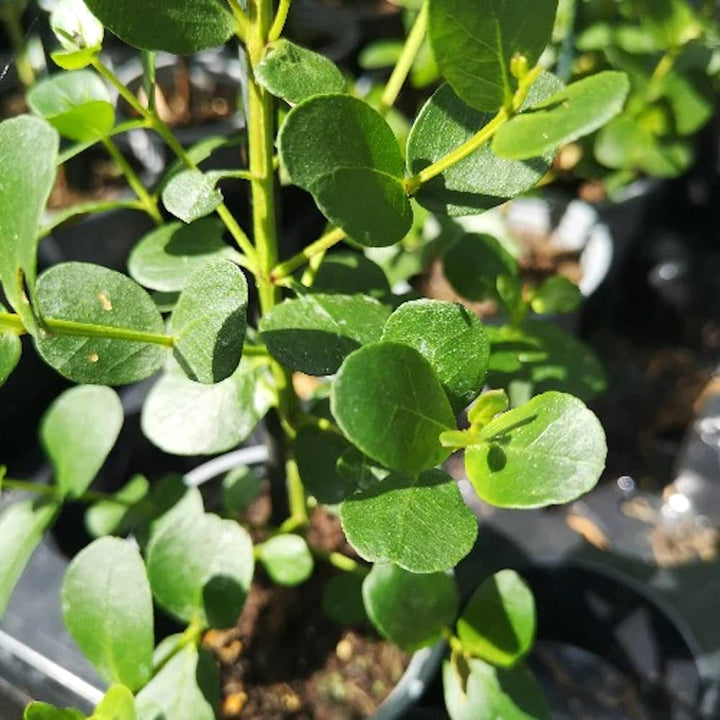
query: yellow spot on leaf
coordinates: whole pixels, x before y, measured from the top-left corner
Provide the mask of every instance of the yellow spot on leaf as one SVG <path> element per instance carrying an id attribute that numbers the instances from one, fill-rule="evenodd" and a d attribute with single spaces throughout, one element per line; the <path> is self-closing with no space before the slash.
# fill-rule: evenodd
<path id="1" fill-rule="evenodd" d="M 113 307 L 109 297 L 103 292 L 99 292 L 97 296 L 104 311 L 112 311 Z"/>
<path id="2" fill-rule="evenodd" d="M 88 362 L 93 364 L 98 362 L 99 360 L 99 356 L 97 353 L 93 352 L 89 354 L 88 354 L 87 358 Z"/>

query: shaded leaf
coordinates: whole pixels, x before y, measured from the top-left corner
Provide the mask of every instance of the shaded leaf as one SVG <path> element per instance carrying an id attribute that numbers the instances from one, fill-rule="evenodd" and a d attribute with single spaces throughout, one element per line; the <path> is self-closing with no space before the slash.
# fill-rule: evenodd
<path id="1" fill-rule="evenodd" d="M 0 388 L 5 383 L 16 367 L 20 359 L 22 350 L 22 343 L 17 333 L 10 329 L 4 329 L 0 319 Z M 0 303 L 0 313 L 6 312 L 6 308 Z"/>
<path id="2" fill-rule="evenodd" d="M 326 504 L 337 504 L 349 496 L 357 489 L 357 485 L 338 470 L 337 465 L 340 458 L 351 446 L 349 442 L 336 433 L 326 432 L 314 427 L 303 427 L 298 432 L 294 446 L 294 450 L 299 472 L 304 486 L 308 492 L 320 502 Z"/>
<path id="3" fill-rule="evenodd" d="M 326 256 L 316 273 L 312 286 L 313 292 L 327 294 L 364 295 L 379 299 L 387 297 L 391 292 L 390 284 L 382 268 L 373 261 L 358 253 L 338 253 Z"/>
<path id="4" fill-rule="evenodd" d="M 364 625 L 368 622 L 362 595 L 363 575 L 358 573 L 342 573 L 331 578 L 324 588 L 322 600 L 322 609 L 329 618 L 342 627 Z"/>
<path id="5" fill-rule="evenodd" d="M 259 558 L 270 578 L 276 584 L 286 586 L 294 586 L 303 583 L 311 576 L 314 565 L 313 557 L 304 538 L 290 533 L 273 537 L 258 546 Z"/>
<path id="6" fill-rule="evenodd" d="M 96 538 L 108 535 L 122 535 L 129 531 L 134 523 L 138 521 L 142 516 L 140 509 L 135 506 L 143 500 L 148 494 L 150 487 L 148 480 L 143 475 L 135 475 L 119 490 L 112 495 L 120 502 L 113 502 L 109 500 L 98 502 L 89 507 L 85 514 L 85 525 L 92 536 Z"/>
<path id="7" fill-rule="evenodd" d="M 547 279 L 534 291 L 531 301 L 531 308 L 535 313 L 542 314 L 571 313 L 582 304 L 583 296 L 577 285 L 564 276 L 557 275 Z"/>
<path id="8" fill-rule="evenodd" d="M 260 494 L 262 483 L 260 476 L 252 468 L 241 466 L 227 473 L 223 479 L 222 485 L 223 493 L 223 503 L 225 510 L 231 513 L 239 513 L 246 509 Z"/>

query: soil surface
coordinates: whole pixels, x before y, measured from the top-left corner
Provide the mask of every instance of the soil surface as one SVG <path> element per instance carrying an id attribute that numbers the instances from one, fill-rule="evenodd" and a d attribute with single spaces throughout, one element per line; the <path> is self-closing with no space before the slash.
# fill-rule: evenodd
<path id="1" fill-rule="evenodd" d="M 221 667 L 223 690 L 222 719 L 227 720 L 361 720 L 372 715 L 401 678 L 410 658 L 394 646 L 380 639 L 369 626 L 342 627 L 334 623 L 321 608 L 324 586 L 338 571 L 318 561 L 311 580 L 299 586 L 291 588 L 274 586 L 259 567 L 246 604 L 236 627 L 227 631 L 213 631 L 206 634 L 204 643 L 215 655 Z M 313 515 L 307 539 L 311 546 L 325 552 L 339 551 L 350 554 L 339 521 L 317 509 Z M 249 512 L 254 522 L 262 521 L 267 510 L 267 499 L 261 498 Z"/>

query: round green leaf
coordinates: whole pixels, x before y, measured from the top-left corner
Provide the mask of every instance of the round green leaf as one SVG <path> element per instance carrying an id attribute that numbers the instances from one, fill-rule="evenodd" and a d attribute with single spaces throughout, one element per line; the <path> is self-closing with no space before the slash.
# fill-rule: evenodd
<path id="1" fill-rule="evenodd" d="M 207 384 L 218 383 L 230 377 L 237 369 L 241 358 L 247 325 L 248 286 L 244 274 L 234 263 L 223 259 L 210 262 L 195 272 L 190 278 L 178 301 L 172 316 L 172 329 L 176 340 L 174 348 L 175 359 L 191 380 Z"/>
<path id="2" fill-rule="evenodd" d="M 595 415 L 576 397 L 556 392 L 548 392 L 534 398 L 527 403 L 496 418 L 480 431 L 480 443 L 466 449 L 465 462 L 468 476 L 479 496 L 494 506 L 512 508 L 534 508 L 570 502 L 593 488 L 597 483 L 604 468 L 607 449 L 604 431 Z"/>
<path id="3" fill-rule="evenodd" d="M 168 453 L 176 455 L 212 455 L 230 450 L 247 438 L 275 401 L 272 377 L 267 366 L 250 359 L 242 361 L 235 373 L 225 381 L 210 386 L 190 381 L 178 367 L 174 366 L 166 372 L 151 390 L 144 405 L 141 419 L 143 432 L 156 446 Z"/>
<path id="4" fill-rule="evenodd" d="M 564 276 L 557 275 L 546 279 L 535 291 L 532 297 L 531 304 L 532 309 L 535 313 L 542 314 L 571 313 L 582 304 L 583 296 L 577 285 Z"/>
<path id="5" fill-rule="evenodd" d="M 490 344 L 482 324 L 475 315 L 459 304 L 427 300 L 407 302 L 394 312 L 386 324 L 382 340 L 408 345 L 420 352 L 430 364 L 437 375 L 455 411 L 459 412 L 470 404 L 483 388 L 490 355 Z"/>
<path id="6" fill-rule="evenodd" d="M 445 702 L 451 720 L 541 720 L 550 720 L 551 716 L 541 688 L 531 671 L 523 665 L 510 669 L 496 668 L 478 659 L 472 659 L 466 664 L 461 661 L 456 665 L 449 661 L 445 662 L 443 668 L 443 679 Z"/>
<path id="7" fill-rule="evenodd" d="M 53 75 L 35 84 L 27 93 L 27 102 L 34 113 L 44 118 L 65 137 L 80 142 L 94 141 L 107 136 L 113 128 L 115 121 L 115 114 L 108 90 L 96 73 L 88 70 L 77 70 Z"/>
<path id="8" fill-rule="evenodd" d="M 500 128 L 493 139 L 492 150 L 502 158 L 521 160 L 540 156 L 563 145 L 593 133 L 622 111 L 630 88 L 627 75 L 621 72 L 605 71 L 576 82 L 525 112 L 515 117 Z"/>
<path id="9" fill-rule="evenodd" d="M 66 574 L 62 590 L 63 615 L 67 628 L 86 656 L 105 680 L 122 684 L 133 690 L 145 686 L 152 674 L 152 656 L 154 644 L 152 599 L 144 564 L 138 551 L 132 542 L 109 537 L 97 540 L 80 552 L 71 563 Z"/>
<path id="10" fill-rule="evenodd" d="M 145 688 L 137 695 L 136 702 L 138 720 L 216 720 L 220 697 L 220 679 L 218 669 L 211 654 L 207 651 L 192 644 L 188 644 L 166 662 Z"/>
<path id="11" fill-rule="evenodd" d="M 390 311 L 378 301 L 368 297 L 314 294 L 283 302 L 262 318 L 259 327 L 262 338 L 271 354 L 288 368 L 317 376 L 334 374 L 349 354 L 362 346 L 379 340 Z"/>
<path id="12" fill-rule="evenodd" d="M 205 174 L 199 170 L 189 169 L 180 172 L 172 176 L 163 189 L 162 196 L 163 202 L 167 210 L 173 215 L 186 223 L 191 223 L 213 213 L 223 203 L 223 194 L 215 188 L 215 183 Z"/>
<path id="13" fill-rule="evenodd" d="M 67 390 L 52 404 L 43 417 L 40 433 L 41 440 L 46 453 L 54 467 L 56 485 L 63 496 L 78 497 L 85 492 L 99 471 L 115 444 L 123 424 L 124 418 L 122 405 L 116 393 L 109 388 L 97 386 L 81 386 Z"/>
<path id="14" fill-rule="evenodd" d="M 2 387 L 16 367 L 20 359 L 22 350 L 22 344 L 20 339 L 16 332 L 12 330 L 5 330 L 0 320 L 0 387 Z M 6 308 L 0 304 L 0 313 L 6 312 Z"/>
<path id="15" fill-rule="evenodd" d="M 312 291 L 327 294 L 365 295 L 380 299 L 384 298 L 391 294 L 390 284 L 382 268 L 374 262 L 359 253 L 338 253 L 326 256 L 316 274 L 312 286 Z"/>
<path id="16" fill-rule="evenodd" d="M 38 283 L 38 302 L 42 318 L 163 335 L 164 330 L 163 320 L 152 299 L 141 287 L 124 275 L 100 266 L 76 262 L 57 265 L 44 272 Z M 38 352 L 48 364 L 64 376 L 75 382 L 114 385 L 128 384 L 144 379 L 158 370 L 166 357 L 166 347 L 133 340 L 85 337 L 79 331 L 77 335 L 58 335 L 43 333 L 35 339 Z"/>
<path id="17" fill-rule="evenodd" d="M 488 382 L 491 387 L 506 389 L 512 398 L 513 405 L 521 404 L 537 394 L 551 390 L 567 392 L 585 401 L 589 401 L 606 390 L 607 382 L 603 367 L 592 351 L 574 337 L 559 327 L 548 323 L 527 319 L 519 326 L 487 327 L 491 343 L 490 370 Z"/>
<path id="18" fill-rule="evenodd" d="M 260 494 L 262 483 L 261 477 L 249 467 L 241 466 L 227 473 L 223 479 L 223 506 L 229 513 L 239 513 L 246 509 Z"/>
<path id="19" fill-rule="evenodd" d="M 517 88 L 517 82 L 510 72 L 511 61 L 516 54 L 524 55 L 532 68 L 551 39 L 559 0 L 534 0 L 530 4 L 515 0 L 431 0 L 430 5 L 430 39 L 441 72 L 461 99 L 470 106 L 489 112 L 496 112 L 513 96 Z"/>
<path id="20" fill-rule="evenodd" d="M 535 633 L 535 604 L 532 592 L 520 576 L 514 570 L 504 570 L 495 574 L 480 585 L 471 598 L 457 623 L 457 634 L 465 652 L 498 666 L 512 667 L 531 650 Z"/>
<path id="21" fill-rule="evenodd" d="M 154 596 L 160 605 L 176 617 L 186 622 L 198 622 L 205 626 L 222 628 L 234 626 L 243 608 L 254 572 L 254 560 L 252 540 L 246 530 L 233 520 L 223 520 L 213 515 L 208 515 L 188 516 L 166 526 L 150 540 L 147 555 L 148 575 Z"/>
<path id="22" fill-rule="evenodd" d="M 368 456 L 392 469 L 409 474 L 414 474 L 437 465 L 446 459 L 450 453 L 440 445 L 439 437 L 442 432 L 455 428 L 455 416 L 440 383 L 431 366 L 416 350 L 407 346 L 383 342 L 357 350 L 346 358 L 333 385 L 331 400 L 332 413 L 346 436 Z"/>
<path id="23" fill-rule="evenodd" d="M 463 297 L 472 301 L 482 301 L 490 299 L 500 299 L 497 281 L 501 278 L 516 278 L 519 273 L 517 262 L 503 246 L 493 236 L 482 234 L 466 234 L 453 244 L 444 255 L 444 273 L 453 288 Z"/>
<path id="24" fill-rule="evenodd" d="M 457 613 L 458 597 L 454 579 L 445 573 L 413 574 L 393 565 L 375 565 L 363 583 L 363 598 L 368 616 L 375 627 L 382 635 L 409 652 L 432 644 L 440 639 L 443 629 L 451 625 Z"/>
<path id="25" fill-rule="evenodd" d="M 323 94 L 344 92 L 346 85 L 343 75 L 333 62 L 321 55 L 299 46 L 285 39 L 281 39 L 266 46 L 263 58 L 256 70 L 256 80 L 272 94 L 283 99 L 292 104 L 296 104 L 316 95 Z"/>
<path id="26" fill-rule="evenodd" d="M 86 720 L 85 714 L 77 710 L 69 708 L 58 708 L 42 702 L 34 702 L 26 707 L 22 720 Z"/>
<path id="27" fill-rule="evenodd" d="M 700 71 L 688 71 L 684 72 L 669 72 L 662 84 L 662 94 L 671 106 L 674 115 L 676 132 L 680 135 L 690 135 L 696 132 L 710 120 L 714 110 L 714 84 L 712 78 Z"/>
<path id="28" fill-rule="evenodd" d="M 191 275 L 209 261 L 219 259 L 234 260 L 238 253 L 223 241 L 224 226 L 218 218 L 209 218 L 187 225 L 176 222 L 164 225 L 142 238 L 131 253 L 128 263 L 129 274 L 139 283 L 148 288 L 165 292 L 177 292 L 183 290 Z"/>
<path id="29" fill-rule="evenodd" d="M 235 22 L 228 8 L 216 0 L 176 0 L 169 4 L 164 0 L 123 0 L 122 4 L 114 0 L 86 0 L 87 7 L 106 27 L 128 44 L 147 50 L 160 50 L 179 55 L 190 54 L 223 44 L 235 31 Z"/>
<path id="30" fill-rule="evenodd" d="M 322 609 L 331 620 L 344 627 L 350 626 L 365 625 L 368 621 L 363 602 L 362 591 L 364 576 L 359 573 L 342 573 L 331 578 L 324 588 L 322 600 Z"/>
<path id="31" fill-rule="evenodd" d="M 366 246 L 385 246 L 397 243 L 409 232 L 412 224 L 412 210 L 403 185 L 403 162 L 399 147 L 392 130 L 383 117 L 363 101 L 344 94 L 314 96 L 296 106 L 287 116 L 279 135 L 279 148 L 281 160 L 293 183 L 312 193 L 321 210 L 331 222 L 346 231 L 349 237 Z M 327 133 L 327 128 L 334 128 L 332 133 Z"/>
<path id="32" fill-rule="evenodd" d="M 533 188 L 549 169 L 555 152 L 551 151 L 541 157 L 523 161 L 504 160 L 495 155 L 490 145 L 486 143 L 478 150 L 423 186 L 415 196 L 420 204 L 432 211 L 453 216 L 479 214 Z M 430 99 L 419 114 L 408 139 L 407 162 L 409 171 L 413 176 L 447 155 L 469 140 L 483 127 L 492 120 L 493 115 L 473 109 L 460 100 L 449 85 L 443 85 Z M 543 73 L 533 85 L 523 107 L 528 107 L 538 103 L 562 89 L 563 84 L 551 73 Z"/>
<path id="33" fill-rule="evenodd" d="M 294 449 L 299 472 L 306 490 L 320 502 L 326 504 L 336 504 L 348 497 L 357 489 L 357 485 L 338 470 L 337 465 L 340 458 L 351 446 L 347 440 L 335 433 L 323 431 L 315 427 L 303 427 L 298 432 L 295 442 Z"/>
<path id="34" fill-rule="evenodd" d="M 291 534 L 277 535 L 258 546 L 259 558 L 270 578 L 276 584 L 286 586 L 293 586 L 298 585 L 306 581 L 312 573 L 314 565 L 313 557 L 304 538 Z"/>
<path id="35" fill-rule="evenodd" d="M 113 685 L 108 691 L 103 699 L 93 713 L 92 720 L 136 720 L 136 713 L 134 696 L 127 687 L 120 685 Z"/>
<path id="36" fill-rule="evenodd" d="M 37 334 L 36 321 L 28 300 L 35 303 L 37 298 L 35 290 L 37 237 L 40 221 L 56 177 L 59 140 L 57 132 L 42 119 L 25 115 L 0 123 L 0 176 L 3 180 L 0 195 L 0 283 L 10 305 L 20 316 L 26 329 L 33 334 Z"/>
<path id="37" fill-rule="evenodd" d="M 452 568 L 471 551 L 477 536 L 477 522 L 472 512 L 465 504 L 456 482 L 441 470 L 430 470 L 413 477 L 392 473 L 384 480 L 358 492 L 343 502 L 341 509 L 342 525 L 348 540 L 364 559 L 374 562 L 391 562 L 411 572 L 420 573 L 432 573 Z"/>
<path id="38" fill-rule="evenodd" d="M 108 500 L 98 502 L 89 507 L 85 514 L 85 526 L 93 537 L 97 538 L 109 535 L 121 535 L 130 531 L 138 518 L 142 516 L 140 510 L 134 506 L 140 503 L 148 494 L 150 487 L 148 480 L 143 475 L 135 475 L 126 484 L 112 496 L 119 502 Z"/>

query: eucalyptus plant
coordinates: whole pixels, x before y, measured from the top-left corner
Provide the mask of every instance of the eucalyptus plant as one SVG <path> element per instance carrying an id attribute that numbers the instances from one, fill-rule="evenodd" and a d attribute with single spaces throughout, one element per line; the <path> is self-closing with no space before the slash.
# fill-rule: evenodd
<path id="1" fill-rule="evenodd" d="M 542 64 L 555 22 L 557 0 L 431 0 L 423 2 L 377 107 L 347 91 L 346 78 L 329 60 L 282 37 L 291 0 L 228 0 L 58 0 L 50 22 L 61 46 L 52 56 L 63 70 L 36 83 L 26 96 L 32 113 L 0 123 L 0 278 L 8 307 L 0 310 L 0 380 L 5 381 L 19 361 L 25 333 L 42 359 L 76 386 L 59 397 L 43 417 L 40 439 L 55 473 L 50 486 L 4 477 L 4 489 L 34 493 L 35 498 L 10 504 L 0 516 L 0 611 L 4 609 L 25 564 L 64 503 L 88 502 L 87 527 L 98 538 L 72 560 L 64 583 L 61 605 L 69 632 L 111 688 L 92 718 L 200 720 L 215 718 L 217 672 L 199 642 L 206 629 L 233 626 L 243 607 L 258 562 L 276 584 L 304 583 L 316 562 L 329 562 L 342 572 L 327 587 L 327 608 L 347 606 L 361 592 L 368 618 L 381 634 L 410 652 L 444 638 L 451 649 L 444 674 L 448 709 L 453 719 L 548 717 L 538 685 L 522 661 L 534 640 L 534 605 L 529 589 L 513 571 L 503 571 L 481 585 L 460 616 L 458 593 L 450 571 L 469 553 L 477 537 L 478 523 L 443 464 L 457 451 L 463 452 L 467 476 L 479 497 L 500 508 L 539 508 L 573 500 L 594 487 L 604 467 L 606 444 L 601 424 L 584 403 L 603 388 L 602 372 L 592 355 L 570 336 L 531 315 L 571 310 L 579 301 L 578 289 L 559 277 L 527 289 L 512 257 L 493 236 L 465 232 L 451 218 L 483 212 L 532 189 L 545 176 L 559 147 L 594 132 L 621 113 L 630 87 L 625 74 L 607 70 L 566 86 Z M 235 516 L 258 493 L 255 473 L 240 467 L 224 480 L 225 511 L 206 512 L 200 493 L 173 476 L 152 483 L 139 475 L 113 495 L 90 488 L 124 425 L 122 406 L 113 388 L 160 374 L 141 411 L 143 432 L 158 447 L 173 455 L 215 455 L 239 446 L 265 417 L 273 439 L 271 494 L 275 521 L 257 545 Z M 190 55 L 234 39 L 249 68 L 243 89 L 247 144 L 235 168 L 205 172 L 200 165 L 214 150 L 238 138 L 211 138 L 184 148 L 152 103 L 156 51 Z M 464 298 L 495 298 L 508 322 L 490 328 L 462 305 L 393 293 L 387 276 L 367 255 L 400 244 L 428 212 L 450 227 L 443 248 L 448 276 Z M 37 242 L 63 221 L 120 206 L 146 213 L 157 227 L 136 243 L 125 274 L 86 262 L 60 263 L 37 275 Z M 77 205 L 48 218 L 44 211 L 60 165 L 100 142 L 125 173 L 133 198 Z M 386 118 L 427 38 L 444 81 L 414 121 L 407 145 L 401 147 Z M 287 258 L 279 231 L 279 187 L 290 183 L 307 191 L 329 224 L 326 234 Z M 157 133 L 177 159 L 156 187 L 146 188 L 114 141 L 118 134 L 139 128 Z M 146 94 L 136 95 L 118 79 L 101 54 L 106 29 L 143 53 Z M 337 514 L 359 558 L 321 552 L 306 541 L 310 509 L 318 504 Z M 248 183 L 252 217 L 236 218 L 225 204 L 219 181 Z M 154 647 L 153 603 L 188 627 Z M 27 709 L 27 720 L 82 718 L 84 714 L 35 703 Z M 301 400 L 292 384 L 298 372 L 318 379 L 314 398 Z M 114 94 L 135 111 L 135 120 L 118 121 Z"/>

